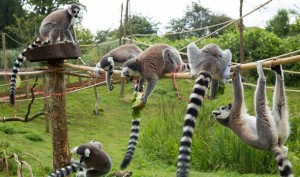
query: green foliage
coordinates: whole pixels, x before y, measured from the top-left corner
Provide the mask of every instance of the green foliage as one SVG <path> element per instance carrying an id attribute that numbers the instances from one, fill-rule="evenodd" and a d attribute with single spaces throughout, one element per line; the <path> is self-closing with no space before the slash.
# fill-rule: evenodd
<path id="1" fill-rule="evenodd" d="M 132 27 L 133 28 L 129 28 L 127 34 L 157 34 L 158 28 L 158 24 L 160 23 L 156 23 L 151 20 L 152 19 L 147 17 L 140 15 L 142 14 L 138 14 L 136 15 L 131 15 L 133 16 L 129 19 L 129 23 Z"/>
<path id="2" fill-rule="evenodd" d="M 81 45 L 89 44 L 93 44 L 94 42 L 94 37 L 91 30 L 80 25 L 81 26 L 75 26 L 75 30 L 77 39 Z"/>
<path id="3" fill-rule="evenodd" d="M 41 135 L 36 132 L 29 132 L 25 134 L 24 133 L 24 137 L 30 140 L 35 142 L 39 141 L 43 141 L 43 139 Z"/>
<path id="4" fill-rule="evenodd" d="M 277 13 L 272 19 L 267 22 L 266 30 L 273 32 L 280 37 L 282 37 L 288 35 L 289 31 L 289 18 L 288 14 L 289 14 L 287 10 L 285 9 L 280 9 Z"/>
<path id="5" fill-rule="evenodd" d="M 178 32 L 185 31 L 191 29 L 195 29 L 202 28 L 213 25 L 217 24 L 231 20 L 232 19 L 224 14 L 218 14 L 214 13 L 207 8 L 203 7 L 200 3 L 201 2 L 192 2 L 192 4 L 188 6 L 184 15 L 182 18 L 174 19 L 172 19 L 167 27 L 168 31 L 173 32 Z M 217 29 L 221 27 L 219 25 L 218 27 L 214 27 L 188 33 L 178 34 L 174 36 L 172 36 L 169 38 L 175 40 L 175 36 L 178 39 L 186 37 L 196 36 L 197 37 L 201 37 L 204 35 L 216 30 Z M 223 33 L 221 30 L 217 35 L 219 35 Z"/>
<path id="6" fill-rule="evenodd" d="M 16 131 L 13 127 L 5 126 L 3 127 L 1 127 L 1 132 L 2 130 L 5 134 L 12 135 L 16 133 Z"/>
<path id="7" fill-rule="evenodd" d="M 30 6 L 34 12 L 38 14 L 46 15 L 57 9 L 61 6 L 63 6 L 69 4 L 76 3 L 74 4 L 79 4 L 79 0 L 53 0 L 49 1 L 31 0 L 20 0 L 25 4 L 30 5 Z"/>
<path id="8" fill-rule="evenodd" d="M 15 23 L 5 27 L 5 29 L 9 34 L 13 34 L 15 36 L 19 36 L 17 39 L 22 43 L 28 45 L 26 44 L 32 43 L 33 40 L 38 36 L 39 32 L 40 24 L 44 17 L 45 16 L 35 14 L 33 13 L 27 13 L 26 15 L 19 17 L 15 15 L 14 16 L 16 22 Z"/>
<path id="9" fill-rule="evenodd" d="M 22 9 L 22 5 L 20 2 L 20 0 L 1 0 L 0 7 L 0 33 L 5 32 L 7 32 L 6 27 L 15 24 L 16 22 L 15 16 L 20 17 L 24 16 L 26 12 L 24 11 L 26 10 Z M 8 48 L 15 47 L 18 45 L 12 41 L 8 40 L 7 41 L 6 46 Z M 21 38 L 17 35 L 11 34 L 13 38 L 19 39 Z M 2 48 L 2 43 L 0 43 L 0 48 Z"/>

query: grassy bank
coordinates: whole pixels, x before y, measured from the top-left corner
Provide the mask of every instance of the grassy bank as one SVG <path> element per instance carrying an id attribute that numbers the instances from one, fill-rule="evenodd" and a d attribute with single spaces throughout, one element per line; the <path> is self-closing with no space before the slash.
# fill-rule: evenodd
<path id="1" fill-rule="evenodd" d="M 224 95 L 213 101 L 206 101 L 199 117 L 193 139 L 191 176 L 207 177 L 212 176 L 220 177 L 235 176 L 278 176 L 277 167 L 273 155 L 262 151 L 258 151 L 245 145 L 228 130 L 217 124 L 210 114 L 211 110 L 231 100 L 232 96 L 231 86 L 227 85 Z M 132 171 L 134 177 L 170 177 L 175 176 L 178 145 L 182 132 L 184 114 L 186 107 L 186 102 L 177 100 L 177 93 L 172 90 L 171 80 L 160 80 L 146 107 L 142 112 L 141 129 L 141 134 L 135 156 L 128 169 Z M 67 114 L 69 133 L 69 142 L 71 147 L 93 140 L 97 140 L 103 143 L 105 151 L 109 153 L 113 161 L 113 171 L 118 170 L 121 161 L 126 150 L 131 124 L 131 114 L 132 84 L 126 84 L 124 98 L 119 98 L 120 85 L 115 85 L 115 89 L 111 92 L 105 87 L 97 87 L 100 100 L 100 115 L 96 116 L 93 114 L 94 102 L 93 88 L 67 95 Z M 0 124 L 0 150 L 4 150 L 9 154 L 15 153 L 19 154 L 27 152 L 33 155 L 42 162 L 46 174 L 52 170 L 52 151 L 51 134 L 45 132 L 45 119 L 40 117 L 29 123 L 9 122 Z M 293 135 L 289 138 L 288 145 L 296 177 L 300 175 L 299 156 L 300 149 L 299 130 L 299 102 L 300 94 L 288 93 Z M 8 104 L 0 103 L 0 117 L 6 117 L 13 116 L 15 111 L 18 116 L 24 116 L 27 109 L 28 102 L 18 102 L 15 108 L 8 106 Z M 187 98 L 195 81 L 179 80 L 178 85 L 182 97 Z M 42 176 L 42 170 L 37 162 L 27 155 L 23 155 L 20 159 L 29 161 L 32 165 L 35 176 Z M 253 112 L 253 89 L 245 89 L 248 108 Z M 32 109 L 32 113 L 43 110 L 43 100 L 36 100 Z M 11 162 L 12 167 L 11 174 L 16 172 L 16 165 Z M 270 173 L 274 175 L 266 175 Z"/>

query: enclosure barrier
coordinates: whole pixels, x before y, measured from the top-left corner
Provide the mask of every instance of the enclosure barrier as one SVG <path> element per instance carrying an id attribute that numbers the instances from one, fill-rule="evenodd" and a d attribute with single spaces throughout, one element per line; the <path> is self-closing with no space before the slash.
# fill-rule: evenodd
<path id="1" fill-rule="evenodd" d="M 296 55 L 296 56 L 281 58 L 275 59 L 277 58 L 266 60 L 263 64 L 264 67 L 269 67 L 273 65 L 288 64 L 300 61 L 300 55 Z M 188 79 L 190 78 L 189 73 L 167 73 L 163 75 L 162 78 L 171 78 L 175 76 L 178 79 Z M 94 67 L 85 66 L 72 64 L 68 63 L 64 63 L 63 66 L 70 68 L 94 72 Z M 249 63 L 241 64 L 241 70 L 245 70 L 256 69 L 256 62 L 253 62 Z M 113 73 L 114 73 L 114 77 L 119 78 L 121 77 L 121 71 L 119 70 L 114 70 Z M 233 72 L 236 66 L 237 65 L 234 65 L 230 67 L 230 71 Z M 102 73 L 106 72 L 102 69 L 100 69 L 100 72 Z"/>

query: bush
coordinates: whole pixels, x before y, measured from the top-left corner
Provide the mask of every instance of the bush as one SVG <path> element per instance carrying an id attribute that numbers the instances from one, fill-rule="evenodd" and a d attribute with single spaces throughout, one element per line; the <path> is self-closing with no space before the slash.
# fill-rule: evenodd
<path id="1" fill-rule="evenodd" d="M 16 133 L 15 129 L 13 127 L 3 126 L 5 127 L 1 127 L 1 132 L 2 130 L 5 134 L 12 135 Z"/>
<path id="2" fill-rule="evenodd" d="M 43 141 L 43 140 L 42 136 L 34 132 L 29 132 L 25 134 L 24 133 L 24 137 L 30 140 L 35 142 L 39 141 Z"/>

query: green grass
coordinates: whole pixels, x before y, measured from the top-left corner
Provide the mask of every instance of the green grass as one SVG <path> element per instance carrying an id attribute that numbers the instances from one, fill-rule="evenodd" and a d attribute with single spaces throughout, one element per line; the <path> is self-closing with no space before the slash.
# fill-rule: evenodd
<path id="1" fill-rule="evenodd" d="M 236 177 L 241 176 L 250 177 L 278 176 L 277 168 L 273 155 L 267 155 L 267 161 L 259 162 L 254 155 L 261 156 L 266 156 L 267 152 L 255 150 L 245 145 L 228 130 L 218 125 L 210 115 L 211 110 L 228 102 L 232 96 L 231 86 L 227 86 L 224 95 L 220 95 L 218 99 L 213 101 L 206 101 L 200 115 L 196 127 L 192 150 L 191 177 L 197 176 L 206 177 Z M 114 90 L 110 92 L 106 87 L 98 87 L 99 105 L 101 110 L 98 116 L 93 115 L 95 101 L 93 88 L 67 95 L 67 114 L 69 142 L 70 148 L 92 140 L 102 141 L 105 151 L 111 156 L 113 163 L 113 171 L 119 170 L 119 166 L 126 150 L 131 126 L 131 101 L 133 97 L 132 91 L 133 87 L 130 82 L 125 88 L 125 98 L 119 98 L 120 85 L 116 85 Z M 177 100 L 177 93 L 172 90 L 171 80 L 160 80 L 146 107 L 142 112 L 141 127 L 141 134 L 136 152 L 132 161 L 127 170 L 133 171 L 133 177 L 173 177 L 176 173 L 176 164 L 179 139 L 181 138 L 186 102 Z M 28 123 L 14 122 L 7 122 L 0 124 L 0 150 L 4 150 L 9 154 L 30 153 L 42 162 L 46 174 L 52 170 L 52 139 L 51 134 L 45 132 L 45 120 L 42 116 Z M 300 148 L 299 139 L 299 94 L 288 93 L 292 127 L 293 133 L 288 141 L 291 157 L 296 177 L 300 175 L 299 158 Z M 15 112 L 17 116 L 25 116 L 28 102 L 18 102 L 15 108 L 10 106 L 6 103 L 0 103 L 0 117 L 7 117 L 14 116 Z M 178 80 L 181 95 L 185 98 L 189 97 L 194 81 Z M 35 176 L 42 176 L 42 172 L 38 162 L 28 155 L 22 155 L 19 159 L 28 161 L 32 165 Z M 253 90 L 245 89 L 246 93 L 248 110 L 253 111 L 252 106 Z M 43 100 L 36 100 L 32 107 L 32 114 L 41 111 L 43 107 Z M 262 164 L 273 168 L 257 172 L 257 168 Z M 16 175 L 16 165 L 10 160 L 12 166 L 11 175 Z M 248 166 L 252 166 L 250 170 L 244 172 Z M 248 164 L 250 157 L 252 164 Z M 214 142 L 213 146 L 208 142 Z"/>

